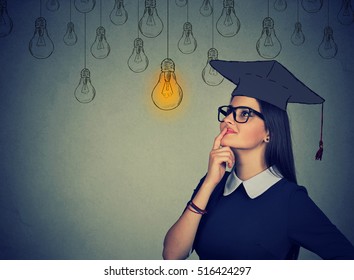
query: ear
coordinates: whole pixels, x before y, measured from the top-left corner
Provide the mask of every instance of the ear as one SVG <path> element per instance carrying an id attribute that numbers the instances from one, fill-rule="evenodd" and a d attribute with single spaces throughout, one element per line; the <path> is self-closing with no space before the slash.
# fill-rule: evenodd
<path id="1" fill-rule="evenodd" d="M 264 142 L 269 143 L 270 141 L 270 135 L 268 130 L 267 129 L 266 135 L 264 139 Z"/>

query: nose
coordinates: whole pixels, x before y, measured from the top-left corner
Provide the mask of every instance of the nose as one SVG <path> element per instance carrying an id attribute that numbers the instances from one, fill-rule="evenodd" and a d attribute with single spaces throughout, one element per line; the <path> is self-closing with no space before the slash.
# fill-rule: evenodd
<path id="1" fill-rule="evenodd" d="M 233 113 L 232 113 L 228 115 L 224 118 L 224 122 L 229 125 L 234 125 L 236 123 L 233 116 Z"/>

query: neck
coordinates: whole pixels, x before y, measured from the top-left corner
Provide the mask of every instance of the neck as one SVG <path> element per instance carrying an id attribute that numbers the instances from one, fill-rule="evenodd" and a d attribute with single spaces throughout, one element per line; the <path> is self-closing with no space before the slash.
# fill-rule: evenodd
<path id="1" fill-rule="evenodd" d="M 238 151 L 234 153 L 236 158 L 235 166 L 235 170 L 238 177 L 242 180 L 247 180 L 260 173 L 266 169 L 268 168 L 265 161 L 265 157 L 263 156 L 259 156 L 259 154 L 256 154 L 244 151 Z"/>

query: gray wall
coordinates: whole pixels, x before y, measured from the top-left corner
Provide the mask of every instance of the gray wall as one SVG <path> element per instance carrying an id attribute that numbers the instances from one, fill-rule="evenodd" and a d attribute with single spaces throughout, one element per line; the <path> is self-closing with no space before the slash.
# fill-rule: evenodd
<path id="1" fill-rule="evenodd" d="M 13 0 L 8 2 L 8 12 L 15 23 L 12 33 L 0 41 L 0 258 L 49 259 L 160 259 L 164 235 L 180 214 L 199 180 L 206 173 L 208 156 L 213 140 L 219 129 L 216 117 L 216 107 L 228 102 L 233 86 L 225 80 L 219 87 L 210 87 L 202 81 L 201 72 L 205 65 L 207 51 L 211 46 L 211 17 L 204 17 L 199 14 L 200 1 L 190 1 L 190 19 L 199 46 L 193 54 L 183 55 L 177 48 L 187 10 L 175 6 L 175 1 L 170 0 L 170 57 L 175 61 L 177 78 L 184 91 L 184 99 L 178 108 L 170 112 L 159 111 L 150 100 L 151 91 L 157 80 L 161 61 L 166 57 L 166 29 L 155 39 L 143 38 L 150 63 L 146 71 L 139 74 L 132 73 L 127 65 L 137 31 L 137 1 L 125 1 L 129 17 L 125 25 L 116 26 L 111 23 L 108 16 L 115 1 L 103 1 L 103 22 L 112 51 L 107 59 L 97 60 L 87 53 L 87 62 L 97 94 L 90 104 L 81 104 L 73 97 L 83 66 L 83 15 L 73 9 L 72 15 L 80 41 L 73 47 L 66 46 L 62 41 L 69 15 L 68 1 L 62 1 L 58 12 L 47 11 L 43 0 L 43 15 L 47 20 L 49 33 L 55 45 L 54 53 L 47 59 L 39 60 L 29 55 L 28 44 L 34 32 L 34 21 L 39 15 L 39 1 L 27 1 Z M 325 60 L 319 56 L 317 49 L 322 39 L 327 17 L 325 8 L 315 14 L 309 14 L 300 9 L 300 18 L 306 38 L 305 44 L 299 47 L 293 45 L 290 41 L 296 19 L 296 2 L 288 0 L 287 10 L 279 13 L 271 7 L 270 14 L 275 21 L 277 34 L 284 48 L 277 58 L 301 80 L 326 99 L 324 125 L 325 151 L 323 161 L 313 161 L 319 140 L 320 106 L 288 105 L 291 123 L 299 184 L 306 186 L 311 197 L 346 236 L 354 243 L 352 164 L 354 156 L 353 141 L 354 135 L 353 122 L 354 23 L 348 26 L 341 25 L 336 18 L 341 1 L 331 1 L 331 23 L 339 50 L 335 59 Z M 236 0 L 236 12 L 241 22 L 240 32 L 233 38 L 223 38 L 215 31 L 215 46 L 219 51 L 219 58 L 229 60 L 262 60 L 256 51 L 255 45 L 261 33 L 263 19 L 267 14 L 267 1 L 255 0 Z M 99 22 L 99 1 L 95 9 L 87 15 L 87 46 L 92 45 Z M 160 17 L 166 24 L 166 1 L 157 0 Z M 221 13 L 222 1 L 215 0 L 216 20 Z M 311 253 L 301 250 L 301 258 L 318 258 Z M 142 13 L 144 1 L 139 1 Z"/>

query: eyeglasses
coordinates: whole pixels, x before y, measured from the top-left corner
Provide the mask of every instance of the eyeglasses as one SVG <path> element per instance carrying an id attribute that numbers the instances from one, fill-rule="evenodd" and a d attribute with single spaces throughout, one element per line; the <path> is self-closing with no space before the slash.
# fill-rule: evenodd
<path id="1" fill-rule="evenodd" d="M 243 106 L 238 107 L 234 107 L 230 105 L 223 105 L 225 106 L 220 106 L 218 109 L 218 120 L 219 122 L 223 122 L 225 118 L 226 117 L 232 113 L 233 113 L 233 117 L 236 122 L 241 123 L 246 123 L 249 119 L 249 118 L 254 116 L 255 115 L 259 117 L 263 120 L 264 120 L 264 116 L 259 112 L 251 108 Z"/>

